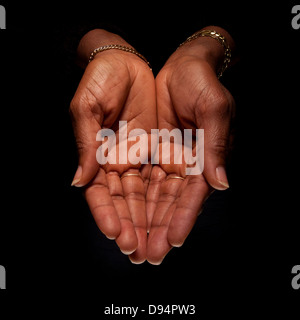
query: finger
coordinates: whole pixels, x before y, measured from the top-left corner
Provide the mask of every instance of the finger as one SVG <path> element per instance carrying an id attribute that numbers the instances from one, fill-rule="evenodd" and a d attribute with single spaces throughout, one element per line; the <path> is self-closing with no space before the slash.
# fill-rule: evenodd
<path id="1" fill-rule="evenodd" d="M 165 180 L 166 174 L 162 169 L 160 166 L 154 166 L 152 170 L 148 187 L 146 195 L 146 203 L 147 225 L 147 232 L 149 232 L 151 227 L 152 221 L 157 204 L 159 198 L 161 182 Z"/>
<path id="2" fill-rule="evenodd" d="M 183 181 L 178 179 L 169 179 L 162 182 L 155 212 L 152 221 L 148 239 L 147 258 L 148 261 L 153 264 L 160 264 L 166 255 L 172 247 L 169 243 L 167 238 L 169 225 L 173 214 L 176 208 L 176 203 L 180 188 L 184 185 Z"/>
<path id="3" fill-rule="evenodd" d="M 101 167 L 98 173 L 91 185 L 87 187 L 84 193 L 85 197 L 95 221 L 100 230 L 110 239 L 116 239 L 119 235 L 121 231 L 121 227 L 119 218 L 116 210 L 107 184 L 106 175 L 105 171 Z"/>
<path id="4" fill-rule="evenodd" d="M 71 115 L 73 128 L 77 146 L 79 158 L 78 162 L 78 168 L 73 179 L 72 186 L 80 187 L 85 185 L 90 182 L 97 172 L 99 168 L 99 165 L 96 158 L 96 153 L 100 143 L 96 141 L 97 132 L 101 129 L 100 124 L 102 121 L 101 115 L 98 120 L 86 105 L 88 102 L 78 101 L 75 97 L 71 103 L 70 112 Z"/>
<path id="5" fill-rule="evenodd" d="M 152 225 L 150 231 L 148 239 L 147 252 L 147 258 L 148 262 L 152 264 L 157 265 L 161 264 L 163 260 L 167 254 L 172 248 L 167 238 L 169 225 L 176 206 L 175 202 L 169 206 L 167 211 L 164 216 L 163 220 L 161 221 L 160 225 Z"/>
<path id="6" fill-rule="evenodd" d="M 137 247 L 138 241 L 136 234 L 131 217 L 131 215 L 126 201 L 124 195 L 122 184 L 120 180 L 119 174 L 116 172 L 111 172 L 107 174 L 107 180 L 109 189 L 117 214 L 118 214 L 121 227 L 120 233 L 116 240 L 116 242 L 120 249 L 122 253 L 128 255 L 135 251 Z"/>
<path id="7" fill-rule="evenodd" d="M 135 263 L 141 263 L 145 261 L 146 257 L 147 235 L 146 224 L 147 226 L 146 216 L 145 193 L 144 182 L 141 176 L 124 176 L 121 181 L 122 183 L 124 195 L 131 217 L 132 222 L 134 227 L 137 238 L 137 247 L 134 253 L 130 257 L 131 261 Z M 139 169 L 130 169 L 127 173 L 139 174 Z"/>
<path id="8" fill-rule="evenodd" d="M 211 192 L 211 187 L 207 183 L 202 175 L 197 175 L 193 176 L 188 176 L 186 179 L 186 185 L 180 189 L 180 194 L 178 200 L 176 204 L 176 210 L 175 210 L 169 225 L 168 234 L 167 238 L 169 243 L 174 247 L 178 247 L 182 246 L 182 245 L 195 224 L 198 214 L 204 202 L 207 198 Z"/>
<path id="9" fill-rule="evenodd" d="M 152 169 L 152 164 L 148 163 L 149 164 L 142 165 L 142 167 L 140 169 L 140 173 L 143 179 L 144 183 L 144 191 L 146 195 L 148 188 L 150 180 Z"/>

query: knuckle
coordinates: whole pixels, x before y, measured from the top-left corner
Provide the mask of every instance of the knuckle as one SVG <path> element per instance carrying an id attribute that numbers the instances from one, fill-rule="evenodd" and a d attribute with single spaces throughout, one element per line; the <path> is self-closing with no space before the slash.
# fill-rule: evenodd
<path id="1" fill-rule="evenodd" d="M 71 114 L 80 116 L 98 112 L 98 107 L 99 103 L 98 102 L 102 100 L 102 94 L 101 92 L 97 92 L 97 99 L 93 91 L 87 87 L 86 88 L 75 93 L 75 95 L 71 101 L 69 110 Z"/>
<path id="2" fill-rule="evenodd" d="M 77 112 L 78 104 L 75 97 L 71 100 L 69 108 L 69 113 L 72 118 L 74 117 L 74 116 Z"/>
<path id="3" fill-rule="evenodd" d="M 217 156 L 223 155 L 228 153 L 228 139 L 224 138 L 226 137 L 215 136 L 212 140 L 212 143 L 210 148 L 210 152 Z"/>
<path id="4" fill-rule="evenodd" d="M 199 106 L 197 112 L 198 110 L 198 115 L 202 117 L 219 117 L 223 118 L 229 115 L 230 109 L 230 103 L 226 95 L 220 90 L 210 90 L 204 95 L 204 99 L 198 104 Z"/>
<path id="5" fill-rule="evenodd" d="M 86 151 L 86 144 L 84 142 L 82 138 L 78 138 L 77 136 L 76 141 L 76 143 L 77 149 L 79 153 L 85 153 Z"/>
<path id="6" fill-rule="evenodd" d="M 91 104 L 86 98 L 84 95 L 79 95 L 81 96 L 75 96 L 72 100 L 70 104 L 70 108 L 69 109 L 71 114 L 76 115 L 84 114 L 91 111 Z"/>

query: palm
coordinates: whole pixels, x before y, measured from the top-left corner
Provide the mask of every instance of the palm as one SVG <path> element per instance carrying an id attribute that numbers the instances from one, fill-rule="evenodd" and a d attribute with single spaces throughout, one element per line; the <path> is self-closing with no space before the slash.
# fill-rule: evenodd
<path id="1" fill-rule="evenodd" d="M 119 121 L 127 121 L 127 129 L 128 133 L 133 129 L 137 128 L 145 130 L 149 136 L 152 128 L 157 127 L 155 96 L 155 85 L 152 73 L 144 62 L 137 58 L 123 60 L 115 59 L 110 53 L 109 60 L 107 60 L 104 52 L 99 58 L 94 60 L 86 69 L 87 83 L 83 77 L 81 85 L 84 91 L 80 93 L 92 107 L 94 137 L 101 128 L 110 128 L 114 130 L 117 138 L 119 133 Z M 128 254 L 133 262 L 143 262 L 146 257 L 146 245 L 147 241 L 145 196 L 147 188 L 147 183 L 151 170 L 151 165 L 133 164 L 129 163 L 121 164 L 114 164 L 97 165 L 98 171 L 85 190 L 85 196 L 95 220 L 101 231 L 110 238 L 115 238 L 122 252 Z M 121 175 L 126 172 L 140 173 L 143 179 L 136 176 L 131 176 L 121 179 Z M 119 142 L 117 139 L 117 151 Z"/>

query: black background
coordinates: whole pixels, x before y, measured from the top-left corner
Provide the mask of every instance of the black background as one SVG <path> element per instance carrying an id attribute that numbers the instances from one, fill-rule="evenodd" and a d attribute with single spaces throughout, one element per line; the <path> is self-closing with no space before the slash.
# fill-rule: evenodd
<path id="1" fill-rule="evenodd" d="M 239 315 L 291 311 L 300 293 L 291 288 L 292 266 L 300 264 L 299 248 L 300 244 L 298 197 L 299 174 L 298 151 L 298 135 L 300 30 L 293 30 L 291 9 L 297 2 L 265 3 L 253 2 L 236 5 L 230 2 L 207 5 L 188 1 L 166 5 L 154 3 L 107 4 L 97 3 L 70 4 L 54 3 L 19 3 L 1 1 L 7 12 L 7 30 L 0 31 L 1 157 L 1 223 L 0 263 L 7 269 L 7 291 L 1 290 L 0 306 L 11 312 L 35 312 L 38 306 L 45 306 L 44 310 L 56 313 L 60 304 L 66 312 L 83 312 L 84 316 L 95 310 L 101 319 L 105 305 L 145 306 L 149 304 L 195 304 L 198 317 L 209 304 L 211 314 L 221 311 Z M 68 106 L 80 79 L 79 70 L 69 70 L 68 58 L 63 44 L 67 26 L 84 17 L 94 16 L 126 27 L 135 46 L 151 61 L 155 74 L 162 66 L 164 61 L 188 35 L 197 30 L 198 18 L 205 21 L 201 10 L 215 13 L 215 17 L 235 21 L 240 42 L 241 61 L 224 75 L 222 81 L 235 97 L 237 104 L 237 130 L 236 147 L 230 169 L 230 189 L 223 195 L 216 193 L 207 203 L 207 212 L 216 217 L 216 224 L 205 212 L 182 248 L 172 250 L 160 267 L 146 264 L 138 266 L 131 265 L 126 258 L 117 254 L 115 260 L 107 259 L 103 245 L 113 252 L 119 249 L 95 230 L 88 210 L 79 190 L 69 187 L 77 166 L 76 150 L 68 112 Z"/>

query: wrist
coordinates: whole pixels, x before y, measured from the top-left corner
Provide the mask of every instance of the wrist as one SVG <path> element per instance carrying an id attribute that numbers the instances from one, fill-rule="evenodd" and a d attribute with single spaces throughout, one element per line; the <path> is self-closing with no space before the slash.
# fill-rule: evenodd
<path id="1" fill-rule="evenodd" d="M 224 55 L 224 51 L 221 45 L 217 43 L 214 39 L 208 38 L 199 38 L 185 44 L 177 50 L 172 56 L 173 60 L 174 59 L 185 57 L 191 57 L 206 61 L 212 68 L 212 69 L 216 71 L 219 69 L 223 62 Z"/>
<path id="2" fill-rule="evenodd" d="M 215 72 L 221 76 L 223 71 L 227 68 L 229 64 L 232 64 L 232 60 L 235 49 L 234 41 L 228 32 L 221 28 L 213 26 L 209 26 L 195 33 L 179 46 L 178 51 L 177 49 L 171 57 L 170 61 L 180 58 L 185 57 L 189 57 L 199 59 L 208 63 Z"/>
<path id="3" fill-rule="evenodd" d="M 78 63 L 83 68 L 87 66 L 91 54 L 95 49 L 104 45 L 117 44 L 125 46 L 130 46 L 123 38 L 116 34 L 107 31 L 102 29 L 94 29 L 85 34 L 79 43 L 77 50 Z"/>

